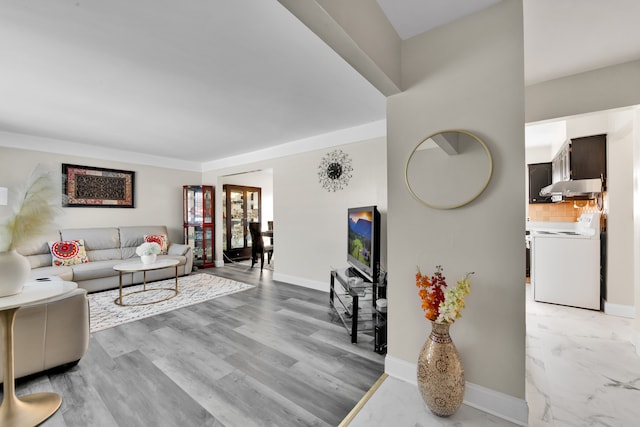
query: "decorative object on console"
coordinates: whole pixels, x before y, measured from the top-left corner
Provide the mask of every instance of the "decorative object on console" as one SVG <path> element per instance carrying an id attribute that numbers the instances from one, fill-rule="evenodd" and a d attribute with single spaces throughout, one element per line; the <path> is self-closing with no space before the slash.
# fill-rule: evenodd
<path id="1" fill-rule="evenodd" d="M 59 214 L 60 210 L 56 204 L 58 195 L 55 182 L 51 177 L 51 172 L 46 166 L 38 165 L 30 175 L 23 190 L 18 191 L 13 199 L 11 207 L 12 214 L 0 221 L 0 272 L 0 297 L 12 295 L 20 293 L 30 274 L 31 269 L 29 261 L 23 256 L 16 252 L 16 248 L 28 243 L 41 234 L 49 230 L 54 224 L 53 220 Z"/>
<path id="2" fill-rule="evenodd" d="M 428 207 L 435 209 L 453 209 L 467 205 L 477 198 L 487 187 L 492 175 L 493 165 L 491 154 L 486 144 L 477 136 L 470 132 L 463 130 L 445 130 L 431 135 L 419 142 L 410 154 L 405 167 L 405 182 L 410 193 L 416 200 Z"/>
<path id="3" fill-rule="evenodd" d="M 432 330 L 419 355 L 417 366 L 417 380 L 420 392 L 426 404 L 434 414 L 445 417 L 454 414 L 463 402 L 465 386 L 464 370 L 457 350 L 449 334 L 449 327 L 460 315 L 461 310 L 465 307 L 464 300 L 470 289 L 469 272 L 462 280 L 458 281 L 456 287 L 448 289 L 442 267 L 436 265 L 436 271 L 432 277 L 424 275 L 418 270 L 416 277 L 416 281 L 426 318 L 431 321 Z"/>
<path id="4" fill-rule="evenodd" d="M 347 154 L 340 150 L 335 150 L 330 152 L 322 158 L 318 168 L 318 175 L 320 184 L 328 191 L 333 192 L 340 190 L 347 186 L 352 176 L 351 174 L 353 170 L 350 157 Z"/>
<path id="5" fill-rule="evenodd" d="M 130 171 L 66 164 L 62 164 L 63 188 L 63 207 L 108 207 L 135 208 L 134 192 L 135 188 L 135 172 Z"/>
<path id="6" fill-rule="evenodd" d="M 136 248 L 136 254 L 141 257 L 142 264 L 151 264 L 156 261 L 157 255 L 161 253 L 161 247 L 158 243 L 154 242 L 145 242 Z"/>
<path id="7" fill-rule="evenodd" d="M 48 242 L 52 257 L 52 266 L 65 266 L 81 264 L 90 262 L 86 254 L 84 240 L 80 239 L 79 240 Z"/>

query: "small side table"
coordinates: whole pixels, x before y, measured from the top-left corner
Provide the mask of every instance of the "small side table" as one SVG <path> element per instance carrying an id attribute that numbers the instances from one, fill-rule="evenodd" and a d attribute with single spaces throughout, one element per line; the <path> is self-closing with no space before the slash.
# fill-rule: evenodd
<path id="1" fill-rule="evenodd" d="M 20 294 L 0 298 L 0 319 L 2 326 L 3 346 L 4 350 L 3 359 L 4 379 L 3 390 L 4 394 L 2 403 L 0 407 L 0 425 L 8 427 L 33 427 L 43 422 L 56 412 L 61 405 L 62 399 L 58 394 L 51 392 L 36 393 L 19 397 L 15 396 L 14 349 L 14 340 L 13 331 L 16 312 L 21 307 L 43 301 L 72 291 L 77 288 L 77 284 L 72 282 L 65 282 L 60 280 L 27 282 Z"/>

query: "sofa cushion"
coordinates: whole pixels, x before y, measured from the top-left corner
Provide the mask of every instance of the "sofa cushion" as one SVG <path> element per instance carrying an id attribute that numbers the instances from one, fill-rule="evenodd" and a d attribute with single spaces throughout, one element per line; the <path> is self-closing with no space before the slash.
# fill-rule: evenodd
<path id="1" fill-rule="evenodd" d="M 49 242 L 52 258 L 52 266 L 64 266 L 80 264 L 89 262 L 85 250 L 84 242 L 81 238 L 80 240 Z"/>
<path id="2" fill-rule="evenodd" d="M 86 264 L 80 264 L 72 266 L 71 267 L 73 271 L 73 281 L 77 282 L 87 280 L 106 277 L 117 276 L 118 272 L 112 268 L 117 264 L 122 263 L 122 260 L 105 260 L 103 261 L 97 261 Z"/>
<path id="3" fill-rule="evenodd" d="M 85 243 L 85 249 L 90 262 L 114 259 L 122 259 L 122 255 L 120 249 L 120 237 L 118 228 L 81 228 L 79 229 L 65 229 L 60 231 L 61 238 L 64 240 L 76 240 L 83 239 Z"/>
<path id="4" fill-rule="evenodd" d="M 35 239 L 17 248 L 16 251 L 26 257 L 29 261 L 32 269 L 42 267 L 50 267 L 52 264 L 52 259 L 49 245 L 48 244 L 49 241 L 56 241 L 60 240 L 60 233 L 57 231 L 53 231 L 45 234 L 39 239 Z"/>
<path id="5" fill-rule="evenodd" d="M 167 255 L 168 243 L 168 236 L 160 234 L 159 235 L 153 234 L 145 234 L 144 237 L 144 242 L 151 243 L 157 243 L 160 247 L 160 255 Z"/>

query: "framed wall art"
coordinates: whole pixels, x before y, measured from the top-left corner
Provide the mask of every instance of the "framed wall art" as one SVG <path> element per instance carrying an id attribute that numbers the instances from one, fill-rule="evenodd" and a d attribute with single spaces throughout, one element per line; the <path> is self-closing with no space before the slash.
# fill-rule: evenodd
<path id="1" fill-rule="evenodd" d="M 63 197 L 62 206 L 67 207 L 104 207 L 135 208 L 134 194 L 135 184 L 135 172 L 130 171 L 66 164 L 62 164 Z"/>

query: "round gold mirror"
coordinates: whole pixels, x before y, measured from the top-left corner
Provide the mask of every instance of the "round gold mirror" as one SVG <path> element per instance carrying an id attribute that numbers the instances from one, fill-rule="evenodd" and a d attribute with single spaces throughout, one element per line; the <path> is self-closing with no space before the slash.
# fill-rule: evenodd
<path id="1" fill-rule="evenodd" d="M 405 167 L 405 179 L 409 192 L 420 202 L 429 207 L 436 209 L 454 209 L 468 204 L 474 200 L 485 190 L 492 176 L 493 166 L 491 154 L 486 144 L 478 137 L 470 132 L 462 130 L 445 130 L 431 135 L 419 142 L 410 154 Z"/>

